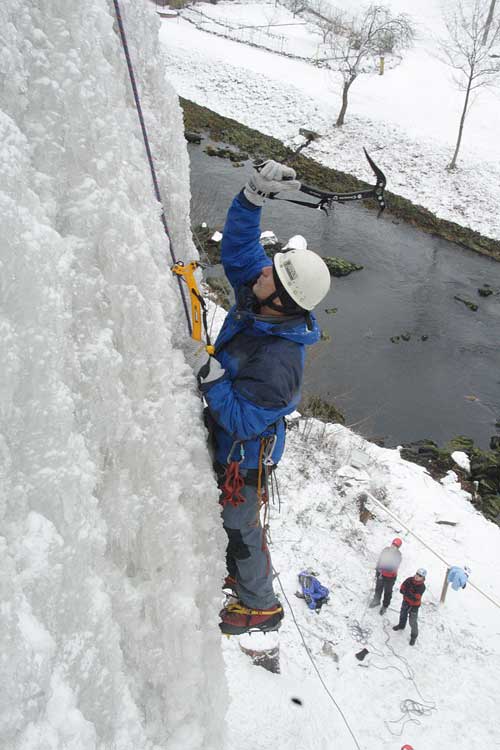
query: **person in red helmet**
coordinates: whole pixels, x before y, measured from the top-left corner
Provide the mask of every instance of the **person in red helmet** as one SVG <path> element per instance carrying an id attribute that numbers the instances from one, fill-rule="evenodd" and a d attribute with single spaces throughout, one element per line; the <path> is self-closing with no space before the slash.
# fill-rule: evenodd
<path id="1" fill-rule="evenodd" d="M 383 599 L 379 614 L 383 615 L 391 603 L 392 593 L 402 559 L 400 548 L 403 541 L 399 538 L 394 538 L 390 546 L 385 547 L 382 551 L 377 562 L 375 578 L 376 579 L 375 594 L 369 606 L 373 608 L 380 605 L 383 593 Z"/>

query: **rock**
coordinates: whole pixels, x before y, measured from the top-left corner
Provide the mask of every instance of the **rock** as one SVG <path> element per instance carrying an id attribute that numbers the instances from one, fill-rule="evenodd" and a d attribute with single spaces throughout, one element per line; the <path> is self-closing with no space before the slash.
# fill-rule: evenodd
<path id="1" fill-rule="evenodd" d="M 305 128 L 299 128 L 299 134 L 306 138 L 310 139 L 311 141 L 314 140 L 321 138 L 321 135 L 313 131 L 309 130 Z"/>
<path id="2" fill-rule="evenodd" d="M 400 340 L 400 336 L 392 336 L 390 339 L 391 342 L 394 343 L 398 343 Z"/>
<path id="3" fill-rule="evenodd" d="M 488 286 L 490 285 L 485 284 L 482 288 L 478 288 L 478 294 L 482 297 L 487 297 L 493 294 L 493 290 Z"/>
<path id="4" fill-rule="evenodd" d="M 278 239 L 273 231 L 263 231 L 260 236 L 260 242 L 263 247 L 266 248 L 269 246 L 273 246 L 278 244 Z"/>
<path id="5" fill-rule="evenodd" d="M 491 450 L 496 451 L 500 451 L 500 436 L 492 436 L 490 439 L 490 446 Z"/>
<path id="6" fill-rule="evenodd" d="M 411 337 L 411 334 L 408 332 L 404 332 L 406 333 L 401 334 L 401 339 L 406 342 L 410 341 Z"/>
<path id="7" fill-rule="evenodd" d="M 332 276 L 337 277 L 345 276 L 355 271 L 362 270 L 363 266 L 338 257 L 331 256 L 323 258 Z"/>
<path id="8" fill-rule="evenodd" d="M 456 296 L 455 294 L 454 299 L 461 302 L 472 311 L 476 311 L 479 309 L 477 304 L 471 302 L 465 299 L 464 299 L 457 295 Z"/>
<path id="9" fill-rule="evenodd" d="M 326 314 L 335 314 L 338 310 L 338 308 L 334 307 L 332 308 L 326 308 L 325 311 Z"/>
<path id="10" fill-rule="evenodd" d="M 202 139 L 202 135 L 198 133 L 193 132 L 185 131 L 185 139 L 190 143 L 200 144 Z"/>
<path id="11" fill-rule="evenodd" d="M 428 340 L 429 336 L 427 334 L 423 334 L 422 336 L 421 334 L 421 341 L 425 342 L 426 341 Z"/>

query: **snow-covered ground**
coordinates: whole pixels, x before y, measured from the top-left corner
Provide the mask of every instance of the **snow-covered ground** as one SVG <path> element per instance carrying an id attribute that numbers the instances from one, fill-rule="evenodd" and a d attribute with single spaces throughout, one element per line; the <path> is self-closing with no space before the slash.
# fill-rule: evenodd
<path id="1" fill-rule="evenodd" d="M 500 239 L 500 221 L 498 207 L 500 200 L 500 89 L 481 89 L 467 117 L 458 169 L 450 173 L 446 169 L 454 150 L 463 97 L 451 81 L 451 70 L 436 58 L 436 38 L 443 30 L 438 0 L 415 4 L 405 0 L 395 0 L 392 5 L 394 12 L 408 12 L 414 19 L 418 34 L 414 48 L 405 54 L 401 65 L 380 76 L 360 76 L 351 88 L 345 126 L 340 129 L 334 127 L 340 104 L 341 76 L 304 62 L 208 33 L 180 18 L 163 22 L 160 36 L 168 58 L 167 76 L 180 95 L 293 145 L 300 144 L 299 127 L 305 127 L 321 133 L 324 137 L 302 152 L 323 163 L 371 181 L 372 177 L 364 159 L 362 145 L 372 152 L 387 175 L 389 189 L 427 208 L 440 217 L 471 228 L 495 239 Z M 320 39 L 305 25 L 295 25 L 299 19 L 273 3 L 238 4 L 223 2 L 216 4 L 197 4 L 196 8 L 218 20 L 225 19 L 232 25 L 269 26 L 271 33 L 291 37 L 297 54 L 309 55 Z M 351 0 L 338 3 L 346 8 L 359 5 Z"/>
<path id="2" fill-rule="evenodd" d="M 282 512 L 272 508 L 272 550 L 287 613 L 281 633 L 281 676 L 252 665 L 234 639 L 221 641 L 217 625 L 225 544 L 194 378 L 181 349 L 189 350 L 178 287 L 169 270 L 169 245 L 162 229 L 111 5 L 105 0 L 82 2 L 5 0 L 0 6 L 0 169 L 0 345 L 2 366 L 0 380 L 0 748 L 7 750 L 264 750 L 271 748 L 391 750 L 408 741 L 418 750 L 500 747 L 497 713 L 500 617 L 499 559 L 499 528 L 478 515 L 456 483 L 437 484 L 420 468 L 402 461 L 397 452 L 375 447 L 342 427 L 302 421 L 289 431 L 288 449 L 279 470 Z M 135 0 L 120 0 L 174 247 L 181 247 L 184 261 L 196 256 L 189 232 L 189 178 L 181 114 L 171 88 L 165 84 L 153 10 Z M 392 633 L 400 597 L 396 594 L 386 622 L 368 606 L 376 556 L 395 534 L 404 538 L 402 576 L 423 565 L 429 570 L 417 646 L 409 648 L 407 633 Z M 372 500 L 367 503 L 374 517 L 362 524 L 357 503 L 364 490 L 382 503 L 450 563 L 471 565 L 471 583 L 465 591 L 449 592 L 445 607 L 437 606 L 445 566 Z M 330 604 L 316 617 L 295 595 L 298 571 L 311 565 L 332 592 Z M 427 714 L 402 727 L 400 705 L 406 698 L 422 702 Z M 359 634 L 371 654 L 358 663 Z M 352 729 L 348 732 L 334 700 Z"/>

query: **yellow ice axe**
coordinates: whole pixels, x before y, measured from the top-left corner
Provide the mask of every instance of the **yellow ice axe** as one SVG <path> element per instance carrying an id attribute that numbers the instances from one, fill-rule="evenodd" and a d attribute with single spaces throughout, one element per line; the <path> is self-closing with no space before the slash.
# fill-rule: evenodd
<path id="1" fill-rule="evenodd" d="M 211 345 L 207 325 L 207 312 L 205 302 L 199 291 L 194 274 L 199 265 L 195 260 L 185 265 L 183 261 L 179 261 L 171 268 L 172 272 L 181 277 L 186 283 L 189 289 L 191 304 L 192 338 L 197 341 L 203 343 L 202 336 L 202 320 L 204 325 L 206 342 L 205 348 L 208 354 L 213 355 L 216 349 Z"/>

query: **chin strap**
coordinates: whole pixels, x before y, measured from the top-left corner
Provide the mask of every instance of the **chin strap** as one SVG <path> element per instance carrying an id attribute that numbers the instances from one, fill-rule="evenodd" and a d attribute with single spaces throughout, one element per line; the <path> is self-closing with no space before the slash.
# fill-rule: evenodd
<path id="1" fill-rule="evenodd" d="M 379 207 L 378 218 L 384 210 L 386 206 L 384 192 L 386 185 L 386 177 L 382 171 L 371 158 L 364 147 L 364 152 L 372 170 L 377 178 L 376 183 L 373 187 L 363 190 L 343 193 L 339 192 L 327 192 L 301 183 L 300 192 L 318 199 L 317 203 L 302 201 L 286 198 L 278 198 L 279 193 L 273 193 L 266 196 L 269 198 L 284 201 L 311 208 L 323 210 L 328 215 L 334 203 L 342 203 L 363 200 L 368 198 L 372 198 L 376 200 Z M 263 163 L 259 162 L 253 165 L 258 170 Z"/>

